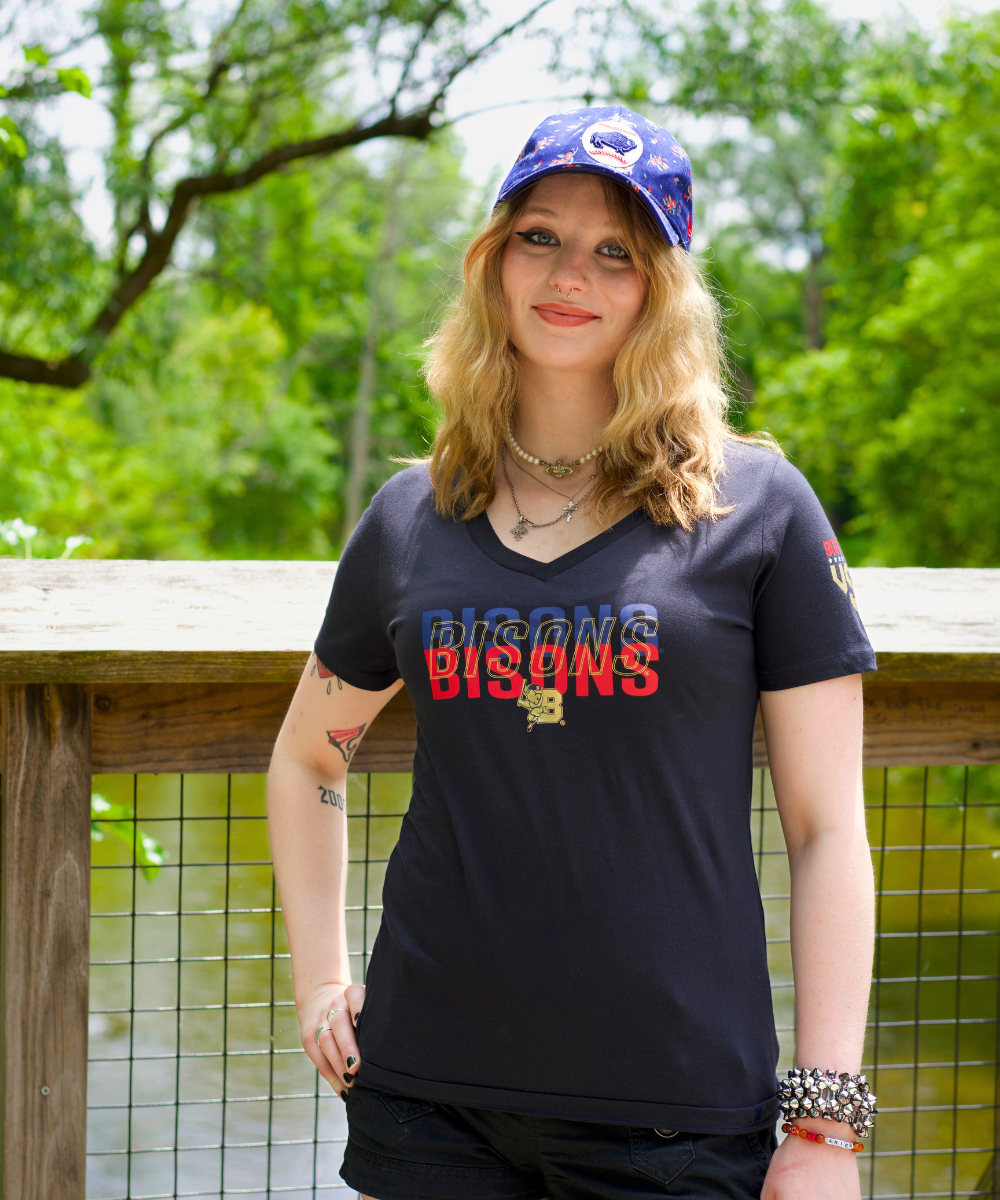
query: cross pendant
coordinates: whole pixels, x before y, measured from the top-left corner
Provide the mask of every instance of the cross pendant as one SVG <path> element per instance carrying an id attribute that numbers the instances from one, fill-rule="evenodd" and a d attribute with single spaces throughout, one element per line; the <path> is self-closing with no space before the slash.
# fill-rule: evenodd
<path id="1" fill-rule="evenodd" d="M 566 522 L 570 521 L 574 512 L 578 506 L 571 500 L 563 509 L 566 514 Z"/>
<path id="2" fill-rule="evenodd" d="M 511 532 L 515 539 L 518 543 L 524 535 L 529 531 L 525 518 L 521 516 L 517 524 L 511 528 Z"/>

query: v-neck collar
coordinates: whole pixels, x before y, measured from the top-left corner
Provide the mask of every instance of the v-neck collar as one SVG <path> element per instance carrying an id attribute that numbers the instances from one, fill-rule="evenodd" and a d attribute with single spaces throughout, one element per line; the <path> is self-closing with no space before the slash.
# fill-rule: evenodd
<path id="1" fill-rule="evenodd" d="M 547 581 L 579 564 L 625 535 L 647 520 L 645 512 L 640 508 L 630 513 L 610 527 L 579 546 L 549 562 L 541 562 L 512 550 L 501 541 L 494 530 L 485 511 L 465 523 L 472 540 L 483 553 L 503 567 Z"/>

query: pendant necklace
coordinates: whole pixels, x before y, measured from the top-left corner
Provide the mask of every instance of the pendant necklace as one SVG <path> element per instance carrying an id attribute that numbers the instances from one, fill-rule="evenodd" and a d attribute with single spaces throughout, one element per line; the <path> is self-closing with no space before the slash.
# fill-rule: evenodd
<path id="1" fill-rule="evenodd" d="M 513 436 L 510 426 L 508 426 L 508 438 L 514 452 L 526 461 L 535 465 L 542 466 L 547 474 L 560 478 L 573 472 L 574 467 L 582 465 L 602 452 L 604 446 L 600 445 L 573 462 L 568 464 L 559 459 L 552 463 L 529 454 L 521 448 Z"/>
<path id="2" fill-rule="evenodd" d="M 516 541 L 520 541 L 523 536 L 532 529 L 541 529 L 554 525 L 563 519 L 562 514 L 547 523 L 538 523 L 525 516 L 520 510 L 509 474 L 507 470 L 505 455 L 502 450 L 502 464 L 504 473 L 519 520 L 510 530 Z M 578 502 L 574 497 L 596 476 L 592 475 L 571 498 L 567 498 L 563 493 L 556 493 L 569 500 L 562 510 L 568 523 L 571 519 L 574 513 L 584 502 L 596 486 L 593 482 Z"/>

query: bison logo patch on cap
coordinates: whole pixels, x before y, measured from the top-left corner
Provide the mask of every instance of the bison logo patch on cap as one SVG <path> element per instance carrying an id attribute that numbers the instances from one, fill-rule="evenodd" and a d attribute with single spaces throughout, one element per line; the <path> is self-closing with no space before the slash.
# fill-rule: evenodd
<path id="1" fill-rule="evenodd" d="M 582 133 L 581 141 L 586 153 L 596 162 L 615 171 L 627 172 L 643 153 L 643 143 L 635 129 L 623 119 L 611 118 L 594 123 Z"/>

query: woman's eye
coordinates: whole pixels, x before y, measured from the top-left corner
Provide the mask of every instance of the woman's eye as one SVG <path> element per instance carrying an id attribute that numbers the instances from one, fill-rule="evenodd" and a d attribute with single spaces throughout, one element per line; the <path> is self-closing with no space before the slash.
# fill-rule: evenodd
<path id="1" fill-rule="evenodd" d="M 518 231 L 517 235 L 525 241 L 532 245 L 539 246 L 549 246 L 558 245 L 558 240 L 550 233 L 543 230 L 529 230 L 522 232 Z"/>
<path id="2" fill-rule="evenodd" d="M 630 261 L 630 256 L 627 250 L 622 246 L 615 244 L 611 244 L 599 248 L 597 253 L 616 261 Z"/>

